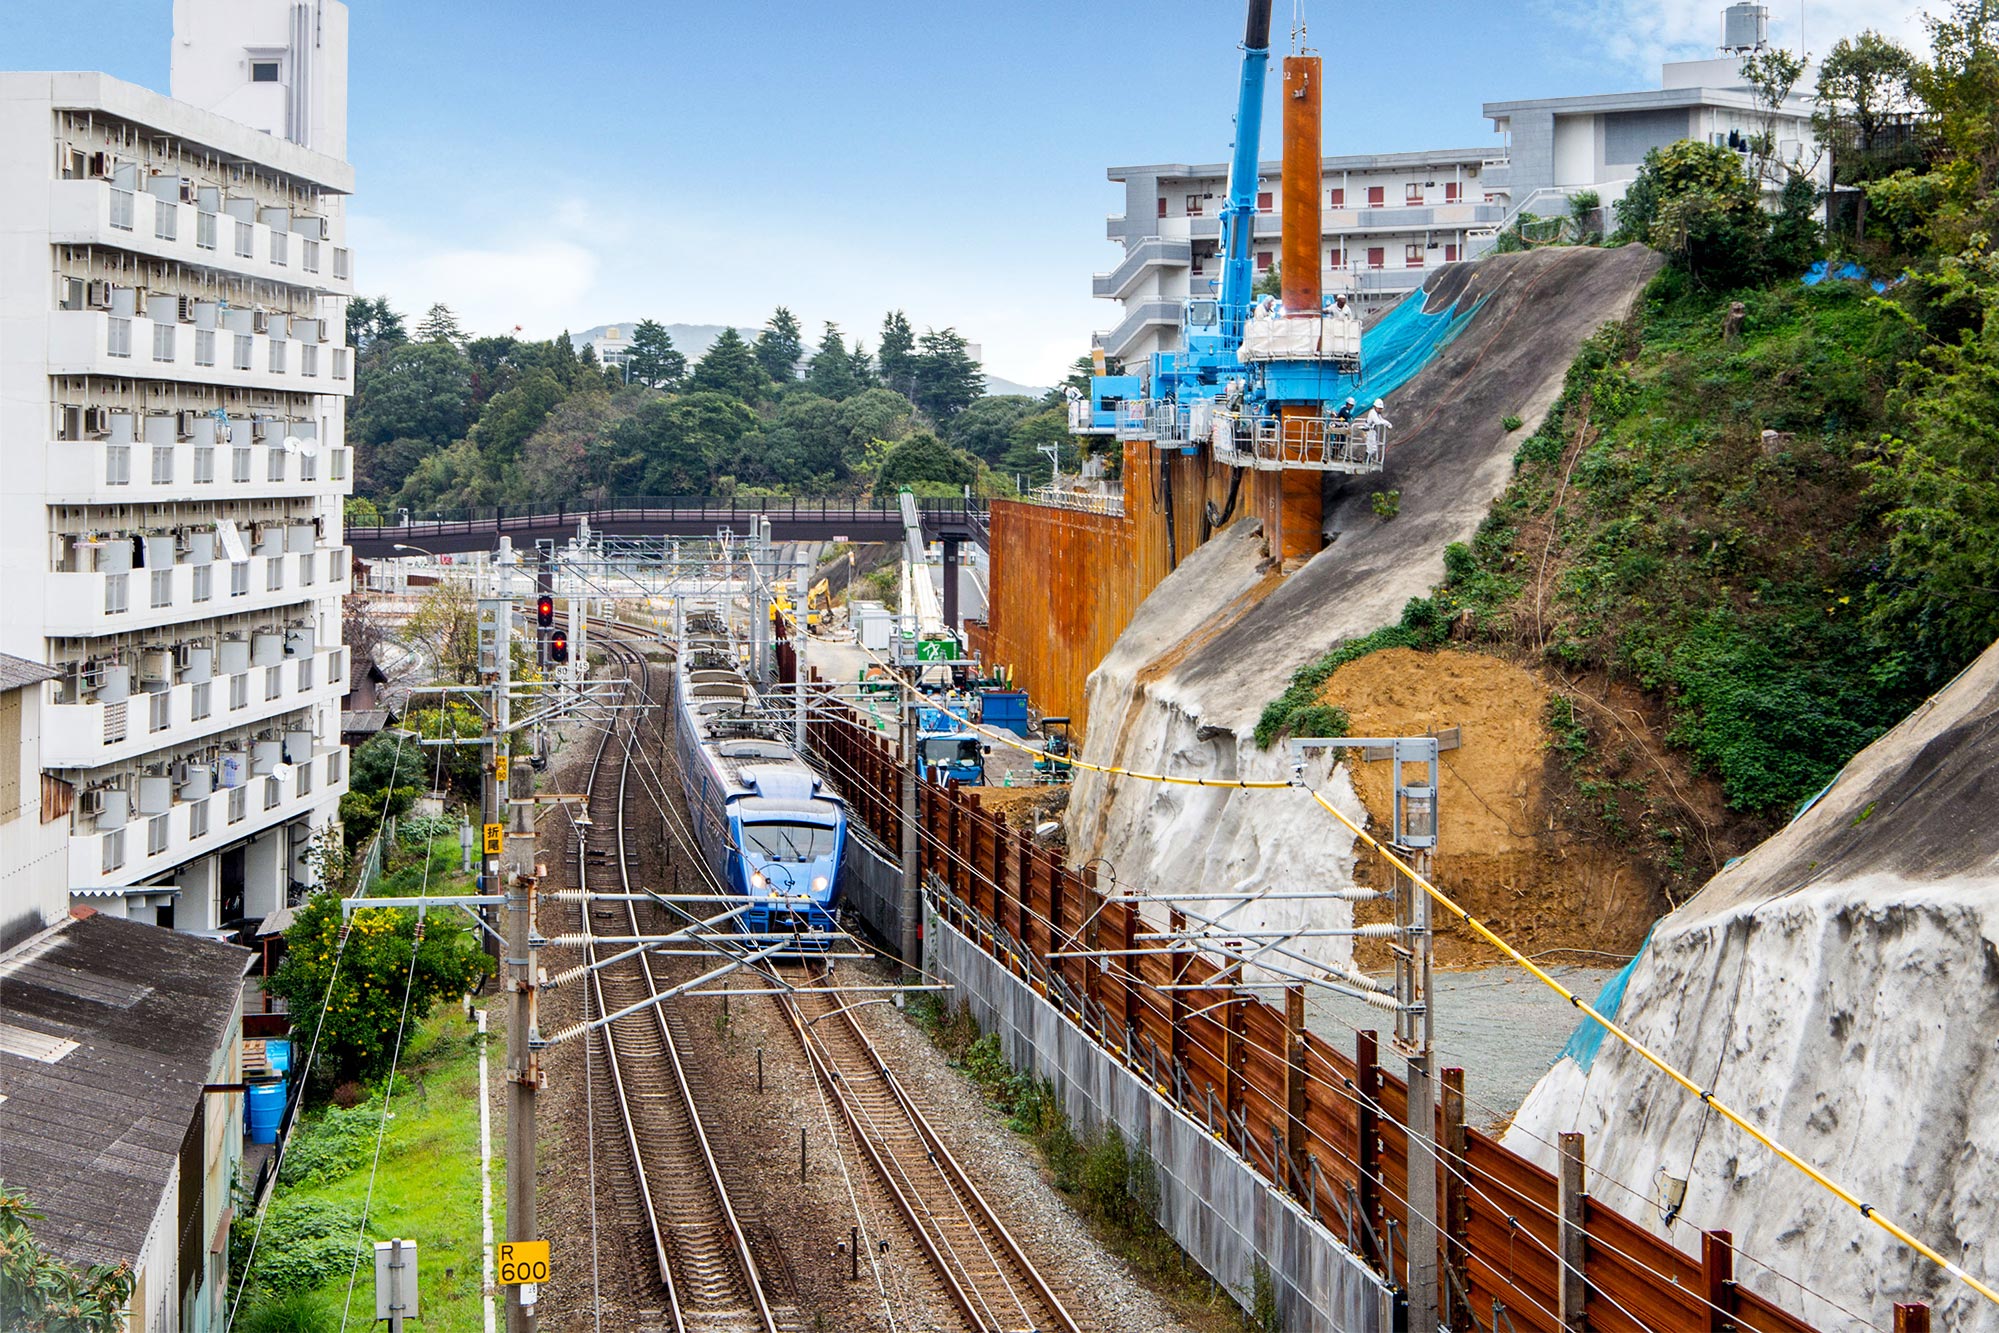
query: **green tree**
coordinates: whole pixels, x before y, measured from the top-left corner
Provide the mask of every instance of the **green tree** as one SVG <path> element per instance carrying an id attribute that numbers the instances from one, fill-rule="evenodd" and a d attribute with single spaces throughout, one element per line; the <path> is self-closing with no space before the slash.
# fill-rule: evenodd
<path id="1" fill-rule="evenodd" d="M 999 469 L 1010 477 L 1019 477 L 1028 488 L 1050 482 L 1054 468 L 1049 456 L 1041 451 L 1044 447 L 1053 446 L 1064 467 L 1073 471 L 1077 460 L 1075 441 L 1068 431 L 1066 409 L 1052 407 L 1021 419 L 1010 432 L 1008 448 L 1000 460 Z"/>
<path id="2" fill-rule="evenodd" d="M 732 327 L 725 329 L 697 364 L 688 382 L 689 389 L 728 395 L 744 403 L 755 403 L 762 399 L 767 383 L 766 376 L 752 349 Z"/>
<path id="3" fill-rule="evenodd" d="M 553 408 L 565 398 L 564 388 L 549 371 L 537 369 L 491 399 L 487 404 L 471 434 L 489 474 L 504 479 L 513 471 L 522 444 L 542 425 Z"/>
<path id="4" fill-rule="evenodd" d="M 836 421 L 844 439 L 844 455 L 851 466 L 865 456 L 866 446 L 875 441 L 895 442 L 908 433 L 912 409 L 908 400 L 897 392 L 886 388 L 872 388 L 841 402 L 836 414 Z"/>
<path id="5" fill-rule="evenodd" d="M 457 580 L 444 580 L 425 589 L 405 622 L 404 641 L 421 653 L 434 678 L 467 684 L 477 678 L 477 603 L 466 584 Z"/>
<path id="6" fill-rule="evenodd" d="M 971 357 L 967 340 L 953 329 L 948 327 L 940 331 L 928 329 L 920 340 L 914 360 L 915 382 L 914 402 L 935 422 L 943 426 L 983 394 L 984 376 L 979 362 Z"/>
<path id="7" fill-rule="evenodd" d="M 837 403 L 804 390 L 787 396 L 772 419 L 764 425 L 755 463 L 747 476 L 757 484 L 785 486 L 794 490 L 816 493 L 827 493 L 850 472 L 846 435 L 840 426 Z"/>
<path id="8" fill-rule="evenodd" d="M 366 355 L 376 345 L 407 341 L 402 315 L 392 309 L 386 296 L 370 297 L 361 296 L 349 301 L 346 317 L 347 342 L 354 348 L 357 357 Z"/>
<path id="9" fill-rule="evenodd" d="M 382 515 L 373 501 L 363 497 L 351 497 L 345 500 L 343 508 L 343 523 L 347 526 L 378 527 L 382 525 Z"/>
<path id="10" fill-rule="evenodd" d="M 462 353 L 449 343 L 423 341 L 394 344 L 378 349 L 370 372 L 358 381 L 348 416 L 348 439 L 358 445 L 380 444 L 396 438 L 414 438 L 440 446 L 465 435 L 471 406 L 471 366 Z"/>
<path id="11" fill-rule="evenodd" d="M 875 386 L 879 383 L 872 358 L 858 338 L 849 352 L 849 364 L 857 392 Z"/>
<path id="12" fill-rule="evenodd" d="M 1740 69 L 1761 115 L 1762 127 L 1751 139 L 1751 176 L 1758 183 L 1772 178 L 1772 167 L 1777 149 L 1776 128 L 1778 114 L 1792 94 L 1805 69 L 1805 62 L 1801 57 L 1781 48 L 1769 47 L 1744 57 Z"/>
<path id="13" fill-rule="evenodd" d="M 1684 139 L 1649 152 L 1616 210 L 1621 233 L 1644 240 L 1667 255 L 1677 267 L 1701 280 L 1725 286 L 1743 281 L 1761 270 L 1765 221 L 1759 206 L 1759 192 L 1730 148 Z"/>
<path id="14" fill-rule="evenodd" d="M 1778 276 L 1801 273 L 1824 254 L 1823 231 L 1819 221 L 1821 195 L 1813 179 L 1803 171 L 1788 171 L 1776 212 L 1769 220 L 1769 232 L 1766 244 L 1766 263 L 1772 273 Z"/>
<path id="15" fill-rule="evenodd" d="M 1281 297 L 1282 287 L 1281 264 L 1274 261 L 1269 268 L 1259 275 L 1252 288 L 1252 295 L 1258 297 L 1264 296 Z"/>
<path id="16" fill-rule="evenodd" d="M 615 492 L 661 495 L 704 495 L 758 424 L 754 412 L 736 396 L 707 390 L 696 390 L 676 397 L 650 400 L 614 429 L 611 443 L 617 460 L 609 483 Z M 736 342 L 747 358 L 747 345 Z"/>
<path id="17" fill-rule="evenodd" d="M 1939 211 L 1940 234 L 1935 237 L 1939 249 L 1965 248 L 1980 232 L 1989 237 L 1999 226 L 1999 199 L 1995 199 L 1995 183 L 1999 183 L 1999 4 L 1991 0 L 1957 0 L 1947 14 L 1928 18 L 1933 59 L 1916 67 L 1911 78 L 1912 89 L 1928 111 L 1938 150 L 1943 203 Z"/>
<path id="18" fill-rule="evenodd" d="M 558 404 L 521 448 L 518 469 L 525 486 L 521 501 L 543 506 L 604 500 L 610 496 L 605 475 L 610 453 L 607 437 L 647 399 L 643 390 L 619 389 L 614 391 L 575 393 Z"/>
<path id="19" fill-rule="evenodd" d="M 858 387 L 849 354 L 837 325 L 827 321 L 824 335 L 807 369 L 806 384 L 811 393 L 823 399 L 838 401 L 852 395 Z"/>
<path id="20" fill-rule="evenodd" d="M 463 994 L 493 969 L 462 918 L 446 911 L 427 915 L 419 944 L 416 912 L 405 909 L 358 909 L 353 915 L 342 946 L 343 914 L 339 895 L 324 890 L 311 896 L 285 934 L 287 955 L 268 986 L 286 1002 L 298 1029 L 318 1033 L 318 1063 L 334 1082 L 377 1077 L 387 1069 L 398 1033 L 405 1030 L 402 1016 L 407 992 L 408 1022 L 421 1023 L 438 999 Z"/>
<path id="21" fill-rule="evenodd" d="M 997 465 L 1010 447 L 1012 431 L 1023 421 L 1043 410 L 1043 406 L 1030 398 L 1014 395 L 981 397 L 953 419 L 947 429 L 947 437 L 953 445 L 990 464 Z"/>
<path id="22" fill-rule="evenodd" d="M 454 312 L 442 302 L 432 304 L 418 325 L 415 334 L 417 340 L 424 342 L 444 342 L 462 348 L 467 338 Z"/>
<path id="23" fill-rule="evenodd" d="M 668 331 L 656 322 L 648 319 L 639 321 L 633 331 L 625 362 L 626 374 L 629 382 L 650 389 L 672 392 L 678 389 L 686 375 L 687 365 L 685 356 L 676 348 Z"/>
<path id="24" fill-rule="evenodd" d="M 1813 133 L 1832 153 L 1834 180 L 1840 184 L 1857 184 L 1907 165 L 1886 141 L 1891 127 L 1906 123 L 1916 109 L 1911 84 L 1917 62 L 1904 46 L 1869 28 L 1853 38 L 1841 38 L 1821 62 L 1814 92 Z M 1857 230 L 1865 237 L 1864 196 Z"/>
<path id="25" fill-rule="evenodd" d="M 977 466 L 970 456 L 951 447 L 926 430 L 912 433 L 888 450 L 877 475 L 874 493 L 877 501 L 892 498 L 900 487 L 926 482 L 942 483 L 955 488 L 971 484 L 977 478 Z"/>
<path id="26" fill-rule="evenodd" d="M 95 1265 L 80 1271 L 46 1252 L 34 1236 L 30 1224 L 43 1216 L 33 1209 L 24 1191 L 0 1184 L 0 1327 L 15 1333 L 122 1333 L 135 1284 L 130 1265 Z"/>
<path id="27" fill-rule="evenodd" d="M 779 306 L 757 339 L 754 348 L 755 358 L 767 377 L 776 384 L 787 385 L 797 377 L 797 365 L 804 351 L 800 327 L 796 319 L 786 307 Z"/>
<path id="28" fill-rule="evenodd" d="M 914 402 L 916 393 L 916 342 L 910 323 L 899 308 L 885 316 L 876 356 L 879 378 L 882 385 L 899 393 Z"/>

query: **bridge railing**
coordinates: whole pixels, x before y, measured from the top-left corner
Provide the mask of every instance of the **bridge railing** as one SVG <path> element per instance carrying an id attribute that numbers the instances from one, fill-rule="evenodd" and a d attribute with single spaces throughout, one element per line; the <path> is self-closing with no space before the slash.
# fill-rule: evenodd
<path id="1" fill-rule="evenodd" d="M 773 519 L 901 525 L 899 502 L 851 502 L 791 496 L 773 497 L 625 496 L 584 504 L 492 506 L 410 513 L 405 521 L 375 525 L 348 524 L 344 531 L 350 541 L 394 541 L 399 535 L 438 537 L 529 527 L 565 528 L 587 520 L 594 525 L 605 522 L 712 520 L 721 525 L 761 516 Z M 926 515 L 972 518 L 984 514 L 987 504 L 982 498 L 917 498 L 917 508 Z"/>

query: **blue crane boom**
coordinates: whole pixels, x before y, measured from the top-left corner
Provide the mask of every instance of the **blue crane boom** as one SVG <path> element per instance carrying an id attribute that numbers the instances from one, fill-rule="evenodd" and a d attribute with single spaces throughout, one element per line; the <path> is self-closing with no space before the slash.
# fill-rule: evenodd
<path id="1" fill-rule="evenodd" d="M 1271 0 L 1249 0 L 1227 199 L 1219 219 L 1223 253 L 1223 274 L 1220 294 L 1222 338 L 1226 346 L 1239 346 L 1246 323 L 1254 280 L 1251 244 L 1256 207 L 1264 92 L 1269 54 Z"/>

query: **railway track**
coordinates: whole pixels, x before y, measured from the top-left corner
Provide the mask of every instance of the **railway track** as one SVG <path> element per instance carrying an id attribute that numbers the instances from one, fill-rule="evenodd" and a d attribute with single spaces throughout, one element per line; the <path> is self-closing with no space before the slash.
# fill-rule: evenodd
<path id="1" fill-rule="evenodd" d="M 634 1169 L 611 1184 L 624 1232 L 649 1246 L 665 1304 L 655 1312 L 674 1333 L 778 1333 L 796 1324 L 773 1313 L 748 1231 L 733 1209 L 712 1145 L 701 1122 L 682 1058 L 682 1035 L 664 1005 L 651 1005 L 600 1028 L 621 1137 Z M 624 826 L 635 763 L 642 762 L 641 714 L 621 717 L 605 730 L 591 764 L 587 791 L 590 825 L 578 831 L 577 888 L 590 891 L 592 870 L 598 871 L 599 892 L 633 893 Z M 648 953 L 639 953 L 590 973 L 595 1014 L 616 1014 L 660 994 L 661 984 Z M 581 904 L 588 962 L 630 951 L 630 945 L 598 944 L 598 936 L 639 936 L 657 908 L 641 914 L 635 902 L 595 903 L 585 897 Z M 644 657 L 634 649 L 608 636 L 598 641 L 627 667 L 629 699 L 652 703 Z"/>
<path id="2" fill-rule="evenodd" d="M 783 969 L 793 990 L 780 1002 L 809 1061 L 964 1318 L 979 1333 L 1078 1332 L 1078 1325 L 881 1058 L 837 993 L 824 988 L 825 972 L 796 966 Z"/>

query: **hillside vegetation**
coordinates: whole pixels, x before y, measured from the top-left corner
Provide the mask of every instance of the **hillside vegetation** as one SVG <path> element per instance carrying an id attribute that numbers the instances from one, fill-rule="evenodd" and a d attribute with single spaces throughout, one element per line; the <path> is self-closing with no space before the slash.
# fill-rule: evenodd
<path id="1" fill-rule="evenodd" d="M 1848 146 L 1834 168 L 1846 204 L 1829 239 L 1815 221 L 1821 201 L 1799 174 L 1783 181 L 1778 209 L 1765 211 L 1734 153 L 1686 141 L 1649 157 L 1611 243 L 1654 243 L 1670 260 L 1628 323 L 1603 329 L 1575 360 L 1559 403 L 1517 453 L 1515 476 L 1472 542 L 1446 551 L 1446 580 L 1389 626 L 1310 664 L 1262 715 L 1257 739 L 1267 745 L 1290 728 L 1326 726 L 1324 684 L 1340 665 L 1379 648 L 1474 644 L 1536 666 L 1561 689 L 1550 708 L 1557 753 L 1590 817 L 1686 882 L 1718 867 L 1687 860 L 1702 801 L 1675 790 L 1675 768 L 1703 774 L 1725 803 L 1739 845 L 1824 786 L 1849 758 L 1962 668 L 1999 633 L 1999 265 L 1992 252 L 1999 150 L 1999 13 L 1971 2 L 1934 23 L 1936 60 L 1876 59 L 1875 106 L 1892 93 L 1901 132 L 1856 136 L 1851 81 L 1819 90 L 1827 141 Z M 1879 295 L 1864 280 L 1801 284 L 1801 270 L 1827 248 L 1900 280 Z M 1650 728 L 1631 728 L 1589 699 L 1633 689 Z"/>
<path id="2" fill-rule="evenodd" d="M 606 368 L 566 335 L 545 342 L 467 334 L 447 308 L 434 306 L 411 334 L 386 297 L 357 299 L 348 308 L 348 340 L 357 348 L 356 387 L 346 434 L 356 451 L 356 500 L 350 503 L 350 521 L 372 523 L 405 507 L 415 516 L 474 507 L 574 504 L 644 495 L 883 497 L 906 485 L 921 494 L 1012 493 L 1016 479 L 1042 479 L 1050 466 L 1039 445 L 1070 445 L 1060 398 L 984 397 L 982 373 L 964 338 L 951 328 L 915 333 L 900 310 L 887 315 L 873 353 L 829 323 L 815 348 L 807 349 L 795 318 L 781 306 L 753 341 L 725 328 L 697 361 L 688 359 L 656 321 L 638 323 L 624 367 Z"/>

